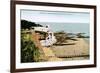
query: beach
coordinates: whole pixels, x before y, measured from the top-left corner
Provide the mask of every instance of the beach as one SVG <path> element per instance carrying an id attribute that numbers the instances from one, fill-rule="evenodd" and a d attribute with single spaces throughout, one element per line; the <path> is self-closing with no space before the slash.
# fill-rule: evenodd
<path id="1" fill-rule="evenodd" d="M 34 31 L 31 35 L 30 33 L 31 40 L 34 42 L 35 46 L 39 49 L 36 50 L 39 50 L 40 54 L 39 52 L 40 58 L 39 56 L 39 61 L 43 61 L 41 62 L 46 61 L 61 61 L 76 60 L 84 60 L 89 59 L 89 48 L 90 50 L 89 45 L 89 40 L 85 40 L 90 38 L 74 38 L 76 37 L 72 38 L 64 39 L 64 42 L 60 43 L 58 43 L 58 42 L 50 46 L 45 47 L 47 46 L 42 46 L 39 40 L 38 41 L 39 37 L 39 34 L 36 34 Z"/>
<path id="2" fill-rule="evenodd" d="M 76 40 L 77 41 L 73 40 L 67 40 L 67 43 L 63 45 L 54 45 L 50 47 L 46 48 L 44 53 L 45 53 L 47 57 L 48 55 L 49 60 L 51 56 L 52 58 L 53 56 L 52 61 L 68 60 L 80 60 L 89 59 L 89 44 L 83 39 L 85 38 L 75 38 Z M 59 59 L 54 59 L 57 58 Z M 51 52 L 53 53 L 50 53 Z"/>

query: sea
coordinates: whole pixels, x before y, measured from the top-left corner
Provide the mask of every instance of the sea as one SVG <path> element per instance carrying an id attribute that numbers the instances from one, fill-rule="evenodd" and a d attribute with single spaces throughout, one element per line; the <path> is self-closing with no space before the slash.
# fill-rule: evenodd
<path id="1" fill-rule="evenodd" d="M 64 23 L 50 22 L 37 22 L 37 23 L 42 25 L 45 26 L 49 25 L 50 26 L 50 30 L 54 32 L 63 31 L 69 33 L 86 33 L 83 35 L 89 36 L 90 32 L 90 27 L 89 23 Z"/>

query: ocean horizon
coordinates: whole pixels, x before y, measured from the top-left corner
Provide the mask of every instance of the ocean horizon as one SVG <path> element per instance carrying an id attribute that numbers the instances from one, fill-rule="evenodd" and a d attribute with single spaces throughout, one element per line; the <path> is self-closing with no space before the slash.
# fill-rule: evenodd
<path id="1" fill-rule="evenodd" d="M 49 25 L 50 26 L 50 30 L 54 32 L 65 31 L 63 32 L 70 33 L 86 33 L 83 35 L 89 36 L 90 34 L 90 28 L 89 23 L 61 23 L 47 22 L 35 22 L 43 26 L 45 26 Z"/>

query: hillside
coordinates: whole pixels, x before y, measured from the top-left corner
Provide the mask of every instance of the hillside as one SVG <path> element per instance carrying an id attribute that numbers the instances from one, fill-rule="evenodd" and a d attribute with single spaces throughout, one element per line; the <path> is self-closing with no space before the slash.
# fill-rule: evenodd
<path id="1" fill-rule="evenodd" d="M 38 24 L 37 24 L 34 22 L 29 21 L 25 20 L 21 20 L 21 29 L 30 29 L 32 27 L 42 27 L 42 25 Z"/>

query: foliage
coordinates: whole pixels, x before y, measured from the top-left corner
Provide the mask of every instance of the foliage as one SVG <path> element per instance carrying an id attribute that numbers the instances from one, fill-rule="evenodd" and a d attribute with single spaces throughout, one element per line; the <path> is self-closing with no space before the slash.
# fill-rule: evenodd
<path id="1" fill-rule="evenodd" d="M 84 34 L 86 33 L 78 33 L 77 36 L 79 38 L 85 38 Z"/>
<path id="2" fill-rule="evenodd" d="M 39 50 L 35 45 L 33 41 L 31 39 L 31 34 L 21 34 L 21 61 L 22 63 L 29 62 L 38 62 L 39 61 L 39 57 L 40 55 Z"/>
<path id="3" fill-rule="evenodd" d="M 66 40 L 67 35 L 64 31 L 61 31 L 54 33 L 55 37 L 56 35 L 57 43 L 61 44 L 67 41 Z"/>
<path id="4" fill-rule="evenodd" d="M 25 20 L 21 20 L 21 29 L 30 29 L 32 27 L 42 27 L 42 25 L 38 24 L 37 24 L 34 22 L 29 21 Z"/>

